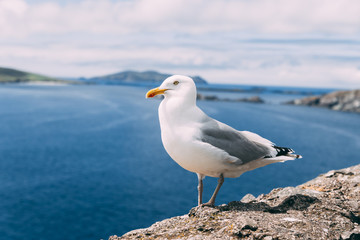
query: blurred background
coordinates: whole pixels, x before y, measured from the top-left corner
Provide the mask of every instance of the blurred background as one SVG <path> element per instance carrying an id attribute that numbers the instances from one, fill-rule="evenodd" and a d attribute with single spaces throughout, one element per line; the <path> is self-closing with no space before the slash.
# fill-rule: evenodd
<path id="1" fill-rule="evenodd" d="M 359 87 L 359 58 L 360 20 L 358 14 L 359 4 L 356 0 L 334 1 L 266 0 L 246 1 L 188 0 L 162 1 L 131 0 L 117 1 L 103 0 L 99 1 L 89 0 L 0 0 L 0 61 L 2 65 L 58 77 L 92 77 L 127 70 L 157 70 L 170 73 L 181 73 L 189 75 L 200 75 L 210 82 L 276 85 L 331 87 Z"/>
<path id="2" fill-rule="evenodd" d="M 146 227 L 162 219 L 185 214 L 197 204 L 197 176 L 178 166 L 166 153 L 161 142 L 157 111 L 160 99 L 145 99 L 145 93 L 151 88 L 157 86 L 169 75 L 179 74 L 192 76 L 196 82 L 199 94 L 198 104 L 208 115 L 228 124 L 237 129 L 253 131 L 281 146 L 291 147 L 305 158 L 282 164 L 275 164 L 249 172 L 236 179 L 226 179 L 217 199 L 217 204 L 239 201 L 247 192 L 256 196 L 276 188 L 301 184 L 327 171 L 359 164 L 360 136 L 360 21 L 359 13 L 360 2 L 353 0 L 336 1 L 234 0 L 176 0 L 172 1 L 158 0 L 0 0 L 0 239 L 106 239 L 111 235 L 121 235 L 130 230 Z M 204 199 L 208 200 L 216 185 L 217 179 L 205 178 Z"/>

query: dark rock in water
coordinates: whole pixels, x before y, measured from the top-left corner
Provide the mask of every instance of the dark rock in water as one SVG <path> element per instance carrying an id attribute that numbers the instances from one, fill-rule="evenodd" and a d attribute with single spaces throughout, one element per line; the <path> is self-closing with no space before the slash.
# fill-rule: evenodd
<path id="1" fill-rule="evenodd" d="M 251 195 L 245 196 L 242 201 L 235 201 L 215 207 L 195 207 L 186 215 L 171 218 L 155 223 L 148 228 L 135 230 L 127 233 L 121 237 L 111 236 L 108 240 L 132 239 L 241 239 L 322 239 L 360 239 L 360 165 L 348 168 L 329 172 L 299 186 L 274 189 L 268 194 L 263 194 L 256 198 Z"/>
<path id="2" fill-rule="evenodd" d="M 237 99 L 236 101 L 248 102 L 257 103 L 264 103 L 265 101 L 258 96 L 254 96 L 247 98 Z"/>
<path id="3" fill-rule="evenodd" d="M 245 102 L 260 103 L 264 103 L 264 100 L 259 97 L 260 96 L 255 96 L 247 98 L 229 99 L 231 98 L 219 98 L 218 96 L 214 95 L 205 95 L 198 93 L 197 95 L 197 99 L 199 100 L 216 101 L 236 102 Z"/>
<path id="4" fill-rule="evenodd" d="M 308 97 L 301 99 L 297 99 L 286 103 L 288 104 L 301 105 L 314 106 L 325 107 L 334 110 L 352 112 L 356 112 L 360 113 L 360 90 L 353 90 L 351 91 L 338 91 L 334 92 L 321 96 L 314 96 Z"/>
<path id="5" fill-rule="evenodd" d="M 221 99 L 220 99 L 215 95 L 205 95 L 198 93 L 197 95 L 197 99 L 200 100 L 216 101 L 221 101 Z"/>

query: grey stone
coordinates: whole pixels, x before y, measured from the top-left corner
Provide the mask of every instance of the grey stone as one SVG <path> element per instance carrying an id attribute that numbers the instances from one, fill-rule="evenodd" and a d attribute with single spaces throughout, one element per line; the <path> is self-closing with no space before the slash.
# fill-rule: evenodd
<path id="1" fill-rule="evenodd" d="M 348 231 L 346 231 L 342 233 L 341 234 L 342 239 L 349 239 L 352 233 Z"/>
<path id="2" fill-rule="evenodd" d="M 318 195 L 323 194 L 319 191 L 318 191 L 311 189 L 304 189 L 292 187 L 287 187 L 282 189 L 281 190 L 274 194 L 274 196 L 281 198 L 287 197 L 290 196 L 299 194 L 302 195 L 306 195 L 314 197 L 320 196 Z"/>
<path id="3" fill-rule="evenodd" d="M 253 201 L 257 198 L 251 194 L 246 194 L 240 201 L 244 203 L 248 203 Z"/>

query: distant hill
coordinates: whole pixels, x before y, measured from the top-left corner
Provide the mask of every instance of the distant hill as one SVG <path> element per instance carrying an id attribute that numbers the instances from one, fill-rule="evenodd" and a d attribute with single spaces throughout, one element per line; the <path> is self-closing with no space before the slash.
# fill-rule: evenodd
<path id="1" fill-rule="evenodd" d="M 56 82 L 60 83 L 65 82 L 67 83 L 68 81 L 58 79 L 45 76 L 37 74 L 26 72 L 14 69 L 8 68 L 4 68 L 0 67 L 0 83 L 14 83 L 35 82 Z"/>
<path id="2" fill-rule="evenodd" d="M 172 75 L 173 74 L 167 74 L 161 73 L 154 71 L 146 71 L 142 72 L 132 71 L 123 71 L 125 72 L 121 72 L 113 74 L 85 79 L 87 81 L 98 83 L 107 83 L 114 84 L 118 83 L 119 84 L 123 83 L 125 84 L 146 83 L 160 83 L 168 77 Z M 199 76 L 192 76 L 192 79 L 198 84 L 207 84 L 206 80 L 205 80 Z"/>

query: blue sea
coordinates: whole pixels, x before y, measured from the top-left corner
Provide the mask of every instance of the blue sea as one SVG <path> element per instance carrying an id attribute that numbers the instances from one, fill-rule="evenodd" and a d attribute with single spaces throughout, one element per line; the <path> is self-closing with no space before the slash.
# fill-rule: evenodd
<path id="1" fill-rule="evenodd" d="M 3 85 L 0 89 L 0 239 L 13 240 L 21 239 L 38 240 L 106 239 L 111 235 L 121 235 L 130 230 L 147 227 L 155 222 L 174 216 L 186 214 L 197 204 L 197 175 L 181 168 L 166 154 L 161 142 L 157 111 L 160 99 L 144 99 L 148 88 L 129 86 L 83 85 L 75 86 Z M 248 193 L 255 195 L 267 193 L 273 188 L 299 185 L 329 170 L 348 167 L 360 163 L 360 115 L 310 107 L 283 105 L 282 102 L 303 96 L 266 92 L 259 95 L 268 103 L 264 104 L 229 102 L 198 101 L 198 105 L 209 115 L 238 129 L 253 131 L 271 140 L 280 146 L 292 147 L 299 154 L 303 155 L 303 159 L 274 164 L 249 172 L 236 179 L 226 179 L 217 199 L 217 204 L 238 200 Z M 205 201 L 209 199 L 218 181 L 213 178 L 206 178 L 204 187 Z M 255 94 L 245 93 L 217 93 L 229 97 L 239 98 Z"/>

